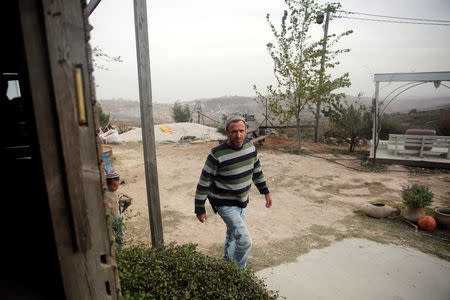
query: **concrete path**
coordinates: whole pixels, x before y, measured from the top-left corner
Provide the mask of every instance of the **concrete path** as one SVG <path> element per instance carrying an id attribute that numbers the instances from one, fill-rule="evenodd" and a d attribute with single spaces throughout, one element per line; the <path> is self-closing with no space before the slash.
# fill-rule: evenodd
<path id="1" fill-rule="evenodd" d="M 280 295 L 290 299 L 385 299 L 432 300 L 437 299 L 450 300 L 450 262 L 438 258 L 421 252 L 417 250 L 394 245 L 385 245 L 362 239 L 347 239 L 326 248 L 312 251 L 299 257 L 296 262 L 282 265 L 257 272 L 258 277 L 265 279 L 269 289 L 280 290 Z"/>

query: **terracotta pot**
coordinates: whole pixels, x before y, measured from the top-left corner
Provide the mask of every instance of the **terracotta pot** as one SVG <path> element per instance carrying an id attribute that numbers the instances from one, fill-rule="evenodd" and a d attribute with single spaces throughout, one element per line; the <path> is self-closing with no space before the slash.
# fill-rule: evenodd
<path id="1" fill-rule="evenodd" d="M 434 218 L 438 224 L 445 227 L 450 228 L 450 208 L 437 208 L 435 209 Z"/>
<path id="2" fill-rule="evenodd" d="M 411 222 L 415 222 L 416 223 L 420 217 L 425 216 L 425 209 L 422 207 L 406 207 L 402 214 L 404 218 Z"/>
<path id="3" fill-rule="evenodd" d="M 392 213 L 396 211 L 395 209 L 383 203 L 366 203 L 361 206 L 361 210 L 367 215 L 371 217 L 379 218 L 383 218 L 388 216 L 392 214 Z"/>

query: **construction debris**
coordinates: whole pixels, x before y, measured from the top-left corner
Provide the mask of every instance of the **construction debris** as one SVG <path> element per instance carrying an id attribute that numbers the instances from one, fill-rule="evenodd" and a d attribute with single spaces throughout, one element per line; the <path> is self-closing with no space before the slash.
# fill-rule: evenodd
<path id="1" fill-rule="evenodd" d="M 195 140 L 221 140 L 226 139 L 224 135 L 218 132 L 216 128 L 203 125 L 196 123 L 173 123 L 167 124 L 155 125 L 155 142 L 189 142 Z M 120 142 L 137 142 L 142 141 L 142 133 L 141 128 L 136 128 L 120 135 Z M 168 132 L 164 132 L 161 128 L 165 126 L 172 130 L 172 133 Z"/>
<path id="2" fill-rule="evenodd" d="M 104 144 L 113 144 L 118 143 L 120 142 L 119 135 L 118 131 L 115 129 L 110 129 L 106 132 L 103 132 L 99 134 L 99 136 L 101 140 Z"/>

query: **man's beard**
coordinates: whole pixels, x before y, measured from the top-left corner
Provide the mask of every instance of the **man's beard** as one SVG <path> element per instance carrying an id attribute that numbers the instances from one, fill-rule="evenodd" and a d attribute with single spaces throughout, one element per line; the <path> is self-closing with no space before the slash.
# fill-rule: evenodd
<path id="1" fill-rule="evenodd" d="M 243 144 L 244 139 L 241 140 L 235 139 L 234 140 L 230 138 L 229 140 L 229 144 L 233 147 L 236 148 L 240 148 Z"/>

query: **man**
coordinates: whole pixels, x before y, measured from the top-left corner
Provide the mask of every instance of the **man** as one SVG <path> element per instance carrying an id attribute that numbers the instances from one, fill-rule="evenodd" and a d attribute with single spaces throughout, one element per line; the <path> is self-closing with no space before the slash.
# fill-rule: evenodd
<path id="1" fill-rule="evenodd" d="M 246 208 L 249 201 L 248 196 L 252 181 L 256 186 L 261 194 L 265 194 L 266 208 L 271 208 L 272 200 L 262 171 L 255 147 L 252 142 L 245 139 L 247 133 L 245 120 L 239 116 L 232 116 L 226 120 L 225 125 L 227 141 L 212 149 L 206 160 L 197 188 L 195 198 L 195 212 L 200 222 L 205 222 L 207 218 L 205 207 L 206 198 L 208 198 L 215 212 L 219 214 L 225 223 L 227 228 L 224 249 L 224 258 L 231 262 L 234 258 L 240 268 L 245 268 L 252 244 L 251 236 L 245 224 Z"/>

